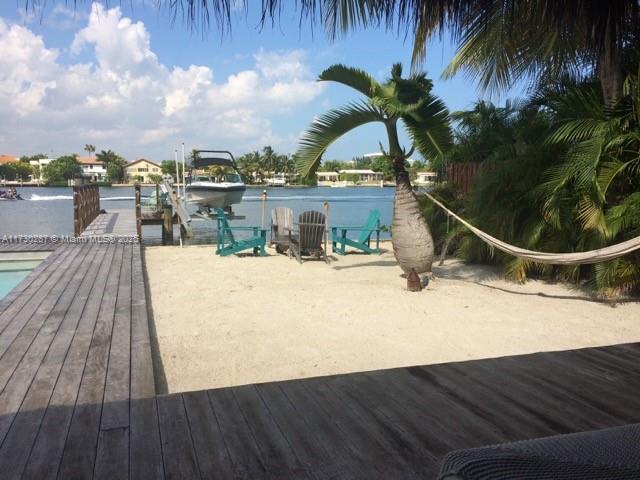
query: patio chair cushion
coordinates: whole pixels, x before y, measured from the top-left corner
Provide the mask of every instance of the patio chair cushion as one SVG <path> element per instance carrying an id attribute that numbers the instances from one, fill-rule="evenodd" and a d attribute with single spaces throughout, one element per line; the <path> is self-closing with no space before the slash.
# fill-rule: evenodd
<path id="1" fill-rule="evenodd" d="M 456 451 L 448 454 L 442 462 L 439 478 L 443 480 L 461 479 L 466 480 L 531 480 L 552 479 L 557 480 L 640 479 L 640 423 L 607 429 L 555 436 L 485 447 Z"/>

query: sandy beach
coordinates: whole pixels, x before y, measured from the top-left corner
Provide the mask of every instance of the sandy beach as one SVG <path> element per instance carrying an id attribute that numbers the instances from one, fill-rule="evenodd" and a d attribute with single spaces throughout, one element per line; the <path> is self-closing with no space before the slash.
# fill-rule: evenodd
<path id="1" fill-rule="evenodd" d="M 504 280 L 493 268 L 468 265 L 449 259 L 443 267 L 434 267 L 435 279 L 420 293 L 409 292 L 391 252 L 370 256 L 354 254 L 341 257 L 334 255 L 330 264 L 309 260 L 302 265 L 269 249 L 269 257 L 217 257 L 212 246 L 145 247 L 145 259 L 159 351 L 169 393 L 269 381 L 389 368 L 640 341 L 640 302 L 619 303 L 615 306 L 590 300 L 585 293 L 562 285 L 533 281 L 520 285 Z"/>

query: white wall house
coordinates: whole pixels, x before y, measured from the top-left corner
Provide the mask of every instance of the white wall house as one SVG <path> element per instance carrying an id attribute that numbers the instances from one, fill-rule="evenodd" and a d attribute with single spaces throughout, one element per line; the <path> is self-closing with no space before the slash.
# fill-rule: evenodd
<path id="1" fill-rule="evenodd" d="M 42 159 L 32 160 L 29 161 L 30 165 L 37 167 L 38 167 L 39 171 L 39 180 L 43 180 L 44 179 L 43 174 L 44 167 L 54 160 L 53 158 L 40 158 Z M 34 180 L 36 180 L 35 177 Z"/>
<path id="2" fill-rule="evenodd" d="M 78 157 L 78 162 L 80 163 L 82 170 L 82 176 L 86 179 L 92 182 L 97 182 L 106 181 L 107 174 L 106 169 L 103 163 L 99 161 L 94 157 Z"/>
<path id="3" fill-rule="evenodd" d="M 367 169 L 345 169 L 338 172 L 317 172 L 317 176 L 318 186 L 335 186 L 339 184 L 345 184 L 342 186 L 358 184 L 379 184 L 383 181 L 384 176 L 381 172 L 377 172 Z M 340 180 L 341 175 L 357 175 L 357 182 Z"/>
<path id="4" fill-rule="evenodd" d="M 379 172 L 375 172 L 369 169 L 348 169 L 346 170 L 341 170 L 339 174 L 353 175 L 357 175 L 359 179 L 357 183 L 378 183 L 384 179 L 383 173 Z"/>
<path id="5" fill-rule="evenodd" d="M 339 182 L 339 178 L 340 174 L 336 172 L 317 172 L 316 174 L 317 178 L 317 182 L 318 186 L 330 186 L 335 184 Z"/>
<path id="6" fill-rule="evenodd" d="M 432 185 L 436 182 L 437 178 L 437 172 L 418 172 L 416 179 L 413 184 L 426 186 L 427 185 Z"/>

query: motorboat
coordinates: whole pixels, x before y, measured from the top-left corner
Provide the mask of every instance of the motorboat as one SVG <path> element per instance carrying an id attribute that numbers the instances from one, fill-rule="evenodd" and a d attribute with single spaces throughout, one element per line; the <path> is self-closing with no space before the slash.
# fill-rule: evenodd
<path id="1" fill-rule="evenodd" d="M 238 170 L 236 162 L 230 151 L 196 150 L 191 173 L 187 179 L 185 187 L 185 199 L 187 204 L 194 204 L 209 210 L 215 208 L 226 208 L 241 202 L 246 188 Z M 207 173 L 196 173 L 203 171 Z"/>

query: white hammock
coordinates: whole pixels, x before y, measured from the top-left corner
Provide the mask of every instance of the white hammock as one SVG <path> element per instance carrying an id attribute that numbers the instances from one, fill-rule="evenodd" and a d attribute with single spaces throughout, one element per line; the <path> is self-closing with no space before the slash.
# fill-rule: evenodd
<path id="1" fill-rule="evenodd" d="M 615 245 L 585 252 L 567 253 L 554 253 L 538 252 L 513 246 L 501 241 L 478 229 L 457 215 L 446 207 L 439 201 L 427 192 L 422 191 L 429 199 L 459 221 L 469 229 L 477 236 L 486 243 L 510 255 L 540 263 L 563 265 L 568 265 L 591 264 L 611 260 L 620 257 L 640 248 L 640 236 Z"/>

